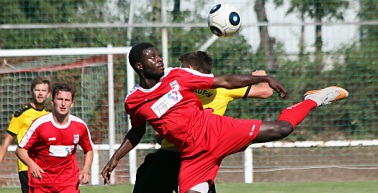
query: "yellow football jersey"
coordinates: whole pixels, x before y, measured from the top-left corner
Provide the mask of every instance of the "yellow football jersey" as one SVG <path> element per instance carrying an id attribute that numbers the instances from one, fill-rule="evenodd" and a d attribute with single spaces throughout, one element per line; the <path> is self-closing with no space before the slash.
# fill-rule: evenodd
<path id="1" fill-rule="evenodd" d="M 202 102 L 203 108 L 212 108 L 214 114 L 223 115 L 225 113 L 228 103 L 234 99 L 241 98 L 246 98 L 248 95 L 250 88 L 250 86 L 246 87 L 245 87 L 237 89 L 229 89 L 221 88 L 205 90 L 196 90 L 195 93 L 197 96 Z M 168 148 L 173 146 L 175 146 L 164 139 L 163 139 L 161 143 L 161 147 L 164 148 Z"/>
<path id="2" fill-rule="evenodd" d="M 39 117 L 48 113 L 49 113 L 49 111 L 45 109 L 41 110 L 38 110 L 34 108 L 31 104 L 25 104 L 22 108 L 14 113 L 8 127 L 7 132 L 9 133 L 17 136 L 17 145 L 22 139 L 22 138 L 26 133 L 28 129 L 34 120 Z M 20 160 L 18 160 L 18 171 L 27 171 L 28 167 Z"/>

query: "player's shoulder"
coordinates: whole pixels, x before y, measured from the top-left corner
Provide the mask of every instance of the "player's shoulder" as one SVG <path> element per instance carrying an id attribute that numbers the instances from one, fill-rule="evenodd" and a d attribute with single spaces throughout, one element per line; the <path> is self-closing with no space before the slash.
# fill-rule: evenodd
<path id="1" fill-rule="evenodd" d="M 20 108 L 16 111 L 13 113 L 14 118 L 15 117 L 19 117 L 20 116 L 25 112 L 30 109 L 33 109 L 33 106 L 29 103 L 27 104 L 22 104 Z"/>
<path id="2" fill-rule="evenodd" d="M 80 118 L 74 115 L 70 114 L 69 117 L 69 119 L 73 122 L 77 124 L 85 125 L 86 126 L 85 120 L 84 122 L 81 118 Z"/>
<path id="3" fill-rule="evenodd" d="M 15 117 L 19 117 L 24 113 L 31 110 L 36 111 L 45 111 L 47 113 L 51 112 L 46 106 L 45 108 L 41 110 L 37 110 L 29 103 L 27 104 L 22 104 L 18 110 L 13 113 L 14 118 Z"/>
<path id="4" fill-rule="evenodd" d="M 52 112 L 51 109 L 50 109 L 46 107 L 44 107 L 43 111 L 50 112 Z"/>
<path id="5" fill-rule="evenodd" d="M 130 98 L 133 98 L 135 94 L 136 93 L 141 90 L 143 90 L 143 88 L 138 84 L 137 83 L 134 87 L 129 90 L 125 98 L 125 102 L 130 100 Z"/>
<path id="6" fill-rule="evenodd" d="M 165 69 L 164 74 L 162 78 L 163 79 L 167 79 L 169 77 L 184 76 L 186 73 L 187 72 L 186 69 L 177 67 L 167 67 L 169 68 Z"/>
<path id="7" fill-rule="evenodd" d="M 190 74 L 193 74 L 198 76 L 213 77 L 215 76 L 212 74 L 205 74 L 193 69 L 185 68 L 175 67 L 177 68 L 168 68 L 167 72 L 172 72 L 179 73 L 181 76 L 184 71 L 184 73 L 186 72 Z"/>
<path id="8" fill-rule="evenodd" d="M 52 113 L 48 113 L 44 115 L 42 115 L 36 118 L 33 122 L 34 125 L 41 125 L 48 122 L 52 122 L 53 121 L 53 117 Z"/>

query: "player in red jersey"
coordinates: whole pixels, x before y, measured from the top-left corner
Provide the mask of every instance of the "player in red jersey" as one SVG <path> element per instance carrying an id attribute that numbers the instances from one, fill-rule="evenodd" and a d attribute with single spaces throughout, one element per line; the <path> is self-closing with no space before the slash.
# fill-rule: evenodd
<path id="1" fill-rule="evenodd" d="M 126 135 L 122 143 L 102 171 L 102 175 L 107 183 L 112 172 L 117 165 L 120 159 L 139 143 L 146 130 L 146 122 L 150 123 L 154 130 L 179 149 L 181 156 L 181 165 L 179 177 L 179 192 L 194 193 L 207 193 L 209 185 L 213 183 L 221 162 L 225 156 L 238 152 L 243 151 L 248 144 L 272 141 L 281 139 L 289 135 L 294 129 L 308 114 L 312 109 L 344 98 L 348 96 L 348 91 L 339 87 L 330 87 L 320 90 L 310 91 L 305 94 L 305 100 L 283 110 L 276 121 L 267 121 L 248 119 L 235 119 L 231 117 L 212 114 L 211 109 L 202 109 L 202 104 L 193 92 L 197 89 L 207 89 L 221 87 L 231 89 L 238 88 L 262 82 L 267 82 L 271 88 L 278 92 L 282 99 L 288 99 L 287 91 L 282 84 L 270 76 L 234 75 L 215 76 L 201 73 L 190 69 L 178 68 L 172 68 L 164 69 L 163 61 L 152 44 L 148 43 L 144 43 L 134 46 L 131 50 L 129 56 L 129 62 L 139 77 L 139 83 L 128 94 L 125 101 L 125 108 L 130 117 L 132 127 Z"/>
<path id="2" fill-rule="evenodd" d="M 89 173 L 93 158 L 92 143 L 89 131 L 85 122 L 79 118 L 70 114 L 70 110 L 74 105 L 75 89 L 72 85 L 64 83 L 58 83 L 54 85 L 52 92 L 52 101 L 53 109 L 52 113 L 42 116 L 34 121 L 25 135 L 20 142 L 16 151 L 16 155 L 29 167 L 28 173 L 29 177 L 29 193 L 36 193 L 57 192 L 62 193 L 80 193 L 79 186 L 80 182 L 84 184 L 89 182 Z M 80 173 L 76 157 L 77 145 L 80 145 L 84 153 L 84 165 Z"/>
<path id="3" fill-rule="evenodd" d="M 147 154 L 143 163 L 137 168 L 136 178 L 133 190 L 133 193 L 167 193 L 178 192 L 178 181 L 181 159 L 180 153 L 174 145 L 168 142 L 159 135 L 155 135 L 156 140 L 162 147 L 155 152 Z M 224 115 L 225 112 L 228 105 L 231 101 L 236 99 L 257 98 L 268 98 L 274 93 L 267 83 L 260 83 L 255 85 L 250 85 L 246 87 L 235 89 L 228 89 L 220 88 L 205 90 L 195 90 L 195 93 L 202 103 L 203 108 L 210 108 L 213 110 L 213 114 Z M 181 63 L 181 67 L 193 69 L 206 74 L 211 74 L 212 66 L 212 59 L 206 52 L 198 51 L 181 54 L 179 58 Z M 261 70 L 252 71 L 252 75 L 266 75 L 265 71 Z M 210 187 L 208 193 L 216 193 L 215 182 Z"/>

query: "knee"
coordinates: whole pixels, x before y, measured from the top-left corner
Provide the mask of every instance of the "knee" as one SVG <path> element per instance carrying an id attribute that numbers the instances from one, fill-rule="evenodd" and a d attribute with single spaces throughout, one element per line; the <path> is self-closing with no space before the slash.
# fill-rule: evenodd
<path id="1" fill-rule="evenodd" d="M 275 121 L 277 122 L 272 122 L 274 123 L 270 125 L 269 130 L 268 132 L 271 133 L 272 136 L 275 136 L 275 140 L 281 139 L 286 137 L 292 133 L 293 129 L 292 125 L 289 122 L 285 121 Z"/>
<path id="2" fill-rule="evenodd" d="M 277 129 L 282 132 L 280 133 L 284 136 L 282 137 L 286 137 L 291 134 L 293 130 L 293 126 L 289 122 L 282 120 L 283 121 L 278 121 L 279 124 L 276 126 L 280 127 Z"/>
<path id="3" fill-rule="evenodd" d="M 274 141 L 282 139 L 286 137 L 290 134 L 292 133 L 293 129 L 292 125 L 289 122 L 285 121 L 266 121 L 268 122 L 263 122 L 263 123 L 260 128 L 260 130 L 258 134 L 254 140 L 253 139 L 252 143 L 260 143 L 265 142 Z"/>

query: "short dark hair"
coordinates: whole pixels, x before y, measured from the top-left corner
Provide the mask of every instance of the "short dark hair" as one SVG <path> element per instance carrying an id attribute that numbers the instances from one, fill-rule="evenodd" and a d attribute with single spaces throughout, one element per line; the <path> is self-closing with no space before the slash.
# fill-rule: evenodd
<path id="1" fill-rule="evenodd" d="M 41 76 L 39 76 L 35 77 L 32 81 L 31 86 L 31 89 L 32 93 L 34 89 L 37 84 L 47 84 L 48 86 L 48 91 L 52 90 L 51 89 L 51 82 L 49 78 Z"/>
<path id="2" fill-rule="evenodd" d="M 74 86 L 72 84 L 66 83 L 55 83 L 53 87 L 52 95 L 52 99 L 54 99 L 56 95 L 59 91 L 66 91 L 71 93 L 72 95 L 72 99 L 73 101 L 76 93 L 76 90 Z"/>
<path id="3" fill-rule="evenodd" d="M 212 69 L 212 59 L 208 53 L 201 51 L 193 51 L 195 52 L 191 52 L 183 54 L 179 56 L 179 60 L 182 64 L 183 67 L 189 67 L 189 65 L 193 67 L 196 70 L 203 73 L 210 74 Z"/>
<path id="4" fill-rule="evenodd" d="M 154 47 L 153 44 L 145 42 L 146 43 L 141 43 L 136 45 L 132 47 L 129 53 L 129 57 L 128 57 L 130 65 L 132 66 L 135 71 L 135 65 L 136 63 L 141 61 L 141 59 L 143 56 L 143 50 L 148 49 L 146 48 Z"/>

